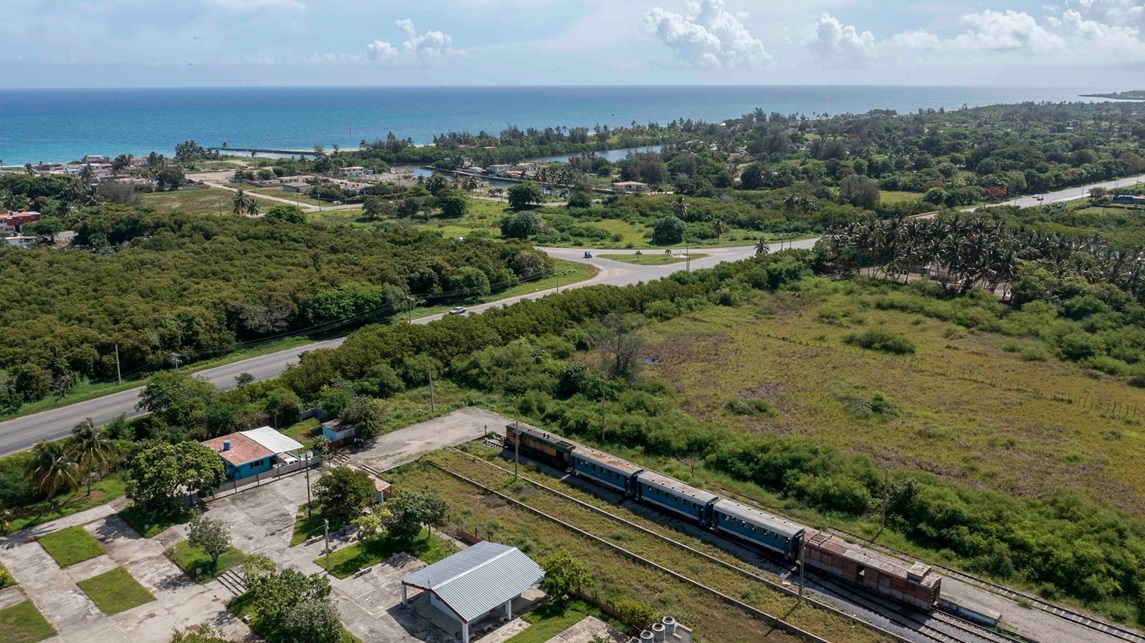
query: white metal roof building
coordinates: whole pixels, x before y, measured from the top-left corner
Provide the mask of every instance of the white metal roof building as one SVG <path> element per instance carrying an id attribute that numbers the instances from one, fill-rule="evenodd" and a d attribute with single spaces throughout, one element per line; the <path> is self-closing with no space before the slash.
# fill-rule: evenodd
<path id="1" fill-rule="evenodd" d="M 240 432 L 246 436 L 275 454 L 286 453 L 294 453 L 302 451 L 305 447 L 300 443 L 274 429 L 268 426 Z"/>
<path id="2" fill-rule="evenodd" d="M 430 592 L 432 603 L 461 623 L 463 643 L 469 642 L 469 623 L 479 619 L 499 608 L 504 608 L 506 618 L 512 618 L 511 601 L 543 581 L 544 573 L 540 566 L 516 548 L 506 545 L 483 541 L 445 559 L 405 576 L 402 580 L 402 604 L 407 605 L 407 586 Z"/>

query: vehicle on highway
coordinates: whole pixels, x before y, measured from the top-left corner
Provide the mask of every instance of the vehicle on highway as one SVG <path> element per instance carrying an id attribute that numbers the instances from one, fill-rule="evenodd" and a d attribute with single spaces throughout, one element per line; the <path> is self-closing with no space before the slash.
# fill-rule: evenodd
<path id="1" fill-rule="evenodd" d="M 710 530 L 750 543 L 790 561 L 798 559 L 802 551 L 807 565 L 873 593 L 877 593 L 927 611 L 935 610 L 941 593 L 941 578 L 922 562 L 909 562 L 848 542 L 832 534 L 816 530 L 654 472 L 604 452 L 584 446 L 538 428 L 516 423 L 506 426 L 506 444 L 509 448 L 564 471 L 681 517 Z"/>
<path id="2" fill-rule="evenodd" d="M 585 251 L 584 254 L 584 258 L 592 258 L 593 256 L 591 252 L 589 251 Z"/>
<path id="3" fill-rule="evenodd" d="M 458 306 L 453 308 L 448 311 L 450 315 L 457 315 L 464 314 L 467 310 L 464 306 Z"/>

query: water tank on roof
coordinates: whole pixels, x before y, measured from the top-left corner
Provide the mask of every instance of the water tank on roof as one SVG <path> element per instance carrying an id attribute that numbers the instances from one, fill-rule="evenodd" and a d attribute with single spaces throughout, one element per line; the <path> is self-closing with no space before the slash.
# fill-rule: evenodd
<path id="1" fill-rule="evenodd" d="M 642 643 L 646 643 L 654 641 L 654 636 L 652 632 L 648 630 L 642 630 L 639 636 L 639 641 Z"/>
<path id="2" fill-rule="evenodd" d="M 657 622 L 652 625 L 653 641 L 657 643 L 662 643 L 665 639 L 665 627 L 663 623 Z"/>
<path id="3" fill-rule="evenodd" d="M 227 440 L 223 442 L 223 451 L 228 451 L 232 449 L 231 441 Z"/>
<path id="4" fill-rule="evenodd" d="M 674 635 L 676 631 L 677 621 L 671 616 L 665 616 L 662 620 L 663 625 L 665 629 L 666 635 Z"/>

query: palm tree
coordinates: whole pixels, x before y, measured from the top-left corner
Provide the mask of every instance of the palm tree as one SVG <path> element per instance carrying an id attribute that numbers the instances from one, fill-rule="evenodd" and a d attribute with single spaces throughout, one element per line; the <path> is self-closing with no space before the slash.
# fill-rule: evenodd
<path id="1" fill-rule="evenodd" d="M 717 234 L 717 242 L 719 244 L 720 238 L 723 234 L 728 232 L 728 228 L 721 219 L 714 222 L 713 227 L 714 232 Z"/>
<path id="2" fill-rule="evenodd" d="M 240 216 L 246 215 L 253 216 L 259 214 L 259 206 L 256 198 L 241 189 L 239 189 L 235 194 L 232 200 L 233 213 Z"/>
<path id="3" fill-rule="evenodd" d="M 88 417 L 73 428 L 69 444 L 71 454 L 76 463 L 82 467 L 87 481 L 87 495 L 91 495 L 92 475 L 95 471 L 101 472 L 106 469 L 114 452 L 114 444 L 104 433 L 96 428 L 92 419 Z"/>
<path id="4" fill-rule="evenodd" d="M 684 197 L 680 196 L 673 205 L 673 212 L 676 217 L 680 219 L 685 219 L 688 213 L 688 205 Z"/>
<path id="5" fill-rule="evenodd" d="M 761 237 L 757 242 L 755 246 L 755 253 L 757 256 L 762 255 L 767 255 L 769 252 L 769 248 L 764 238 Z"/>
<path id="6" fill-rule="evenodd" d="M 27 471 L 35 486 L 48 497 L 50 502 L 58 491 L 65 489 L 75 489 L 78 485 L 79 467 L 62 441 L 47 442 L 42 441 L 32 448 L 32 458 L 27 465 Z"/>

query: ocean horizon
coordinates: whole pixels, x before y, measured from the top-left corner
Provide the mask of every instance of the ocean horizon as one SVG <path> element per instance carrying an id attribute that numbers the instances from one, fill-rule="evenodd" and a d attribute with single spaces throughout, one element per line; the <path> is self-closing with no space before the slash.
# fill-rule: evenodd
<path id="1" fill-rule="evenodd" d="M 623 86 L 356 87 L 169 88 L 143 89 L 30 89 L 0 90 L 0 160 L 6 165 L 76 161 L 87 154 L 171 154 L 177 143 L 192 139 L 205 147 L 243 147 L 308 150 L 315 146 L 356 148 L 362 140 L 384 139 L 389 132 L 423 145 L 448 130 L 497 133 L 510 124 L 522 128 L 611 126 L 687 119 L 717 122 L 754 111 L 812 115 L 867 112 L 873 109 L 888 109 L 903 113 L 930 108 L 954 109 L 1004 103 L 1090 101 L 1079 94 L 1099 92 L 1101 88 L 1026 87 L 850 86 Z"/>

